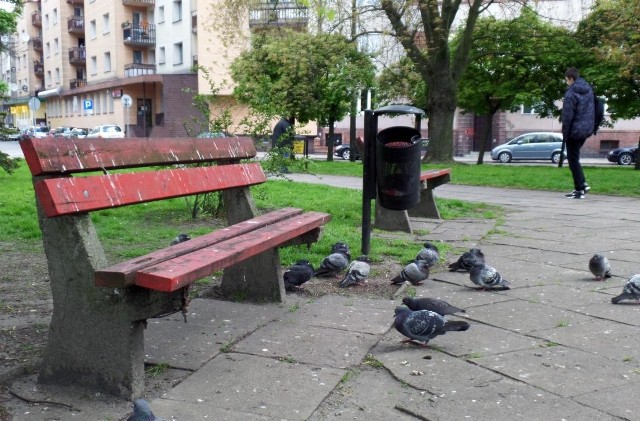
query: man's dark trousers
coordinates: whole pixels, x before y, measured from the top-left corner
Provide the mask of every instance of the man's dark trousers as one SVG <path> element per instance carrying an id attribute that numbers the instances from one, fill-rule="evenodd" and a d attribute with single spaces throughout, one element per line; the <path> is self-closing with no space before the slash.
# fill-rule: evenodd
<path id="1" fill-rule="evenodd" d="M 583 139 L 568 139 L 566 143 L 567 157 L 568 163 L 573 177 L 575 190 L 583 190 L 585 183 L 585 177 L 580 161 L 580 150 L 587 138 Z"/>

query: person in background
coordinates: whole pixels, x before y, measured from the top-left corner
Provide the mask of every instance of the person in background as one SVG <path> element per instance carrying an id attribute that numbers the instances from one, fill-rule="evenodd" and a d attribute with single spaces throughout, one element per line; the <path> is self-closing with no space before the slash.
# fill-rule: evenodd
<path id="1" fill-rule="evenodd" d="M 562 130 L 563 140 L 566 145 L 568 163 L 572 174 L 575 189 L 564 197 L 575 199 L 584 199 L 586 194 L 590 190 L 590 186 L 586 183 L 585 176 L 580 161 L 580 150 L 587 138 L 593 134 L 595 118 L 595 107 L 593 89 L 579 73 L 578 69 L 571 67 L 565 71 L 565 78 L 568 88 L 564 96 L 562 111 Z"/>
<path id="2" fill-rule="evenodd" d="M 272 148 L 276 150 L 284 159 L 294 158 L 293 147 L 294 136 L 295 134 L 293 125 L 294 119 L 293 117 L 282 117 L 276 124 L 274 127 L 272 137 Z M 290 173 L 286 166 L 280 170 L 284 173 Z"/>

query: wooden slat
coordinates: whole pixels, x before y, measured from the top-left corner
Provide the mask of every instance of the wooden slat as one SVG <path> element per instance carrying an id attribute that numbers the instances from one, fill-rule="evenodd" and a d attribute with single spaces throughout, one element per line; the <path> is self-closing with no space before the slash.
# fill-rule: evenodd
<path id="1" fill-rule="evenodd" d="M 26 161 L 30 168 L 32 175 L 63 174 L 111 169 L 203 162 L 231 159 L 237 160 L 255 157 L 256 151 L 252 139 L 247 137 L 231 137 L 227 138 L 142 138 L 108 139 L 95 138 L 77 139 L 45 138 L 34 138 L 20 142 Z"/>
<path id="2" fill-rule="evenodd" d="M 35 183 L 35 191 L 41 201 L 45 214 L 49 217 L 86 212 L 152 201 L 253 185 L 265 182 L 266 177 L 259 164 L 260 163 L 235 164 L 219 166 L 179 168 L 135 173 L 124 173 L 82 177 L 67 177 L 43 179 Z"/>
<path id="3" fill-rule="evenodd" d="M 440 169 L 428 170 L 421 173 L 420 177 L 420 181 L 425 181 L 429 179 L 439 177 L 445 175 L 449 175 L 451 171 L 451 169 L 447 168 L 445 169 Z"/>
<path id="4" fill-rule="evenodd" d="M 195 281 L 274 247 L 281 245 L 289 240 L 321 226 L 330 220 L 330 215 L 316 212 L 308 212 L 295 217 L 251 232 L 183 256 L 155 265 L 137 273 L 136 280 L 136 285 L 155 290 L 167 292 L 174 291 Z"/>
<path id="5" fill-rule="evenodd" d="M 280 221 L 286 220 L 302 213 L 302 209 L 292 208 L 283 208 L 215 231 L 169 247 L 132 259 L 111 266 L 95 272 L 95 282 L 97 286 L 115 288 L 127 287 L 134 284 L 136 272 L 160 263 L 233 238 Z"/>

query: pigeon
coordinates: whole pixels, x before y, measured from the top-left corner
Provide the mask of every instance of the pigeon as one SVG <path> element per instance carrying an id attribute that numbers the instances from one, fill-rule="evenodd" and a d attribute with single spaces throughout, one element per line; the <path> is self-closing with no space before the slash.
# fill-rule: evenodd
<path id="1" fill-rule="evenodd" d="M 292 291 L 296 289 L 306 282 L 310 280 L 314 273 L 314 269 L 311 263 L 307 260 L 298 260 L 295 264 L 291 266 L 283 273 L 283 278 L 286 291 Z"/>
<path id="2" fill-rule="evenodd" d="M 596 276 L 596 280 L 601 281 L 605 278 L 611 277 L 610 271 L 611 269 L 609 260 L 605 256 L 596 253 L 589 261 L 589 268 L 592 274 Z"/>
<path id="3" fill-rule="evenodd" d="M 348 267 L 351 257 L 348 247 L 345 243 L 339 242 L 332 246 L 332 250 L 331 254 L 325 257 L 322 261 L 318 269 L 314 272 L 314 276 L 321 277 L 328 277 L 335 276 L 340 273 Z"/>
<path id="4" fill-rule="evenodd" d="M 439 335 L 442 335 L 449 331 L 465 331 L 469 329 L 470 325 L 464 321 L 448 321 L 442 316 L 435 312 L 428 310 L 422 310 L 414 311 L 404 306 L 400 306 L 395 309 L 395 315 L 394 326 L 399 333 L 409 338 L 406 342 L 413 340 L 424 342 L 425 347 L 429 340 Z"/>
<path id="5" fill-rule="evenodd" d="M 192 238 L 187 234 L 183 233 L 181 234 L 180 234 L 172 240 L 171 244 L 172 246 L 189 240 Z"/>
<path id="6" fill-rule="evenodd" d="M 622 300 L 629 299 L 637 299 L 640 303 L 640 273 L 632 276 L 625 284 L 623 288 L 623 292 L 619 295 L 611 299 L 612 304 L 616 304 Z"/>
<path id="7" fill-rule="evenodd" d="M 502 289 L 509 289 L 510 282 L 503 278 L 499 272 L 494 268 L 483 263 L 477 263 L 470 269 L 470 278 L 473 283 L 480 286 L 483 289 L 490 289 L 498 287 Z"/>
<path id="8" fill-rule="evenodd" d="M 353 285 L 358 285 L 364 281 L 368 276 L 370 272 L 370 265 L 366 262 L 364 257 L 360 257 L 349 264 L 346 275 L 340 283 L 340 287 L 343 288 Z"/>
<path id="9" fill-rule="evenodd" d="M 425 242 L 422 250 L 418 254 L 415 259 L 415 261 L 422 260 L 426 261 L 429 267 L 433 267 L 437 263 L 439 259 L 439 252 L 437 247 L 433 244 L 429 242 Z"/>
<path id="10" fill-rule="evenodd" d="M 473 266 L 476 262 L 485 263 L 484 255 L 479 248 L 471 248 L 470 250 L 462 254 L 456 262 L 452 263 L 448 266 L 450 271 L 470 271 Z"/>
<path id="11" fill-rule="evenodd" d="M 454 306 L 442 300 L 434 298 L 417 298 L 405 297 L 402 301 L 408 308 L 414 311 L 425 310 L 432 311 L 442 316 L 461 312 L 466 314 L 466 310 Z"/>
<path id="12" fill-rule="evenodd" d="M 401 284 L 407 281 L 411 282 L 414 285 L 420 285 L 423 281 L 427 279 L 429 275 L 429 267 L 426 261 L 422 260 L 418 260 L 420 261 L 410 263 L 404 267 L 399 275 L 390 280 L 392 284 Z"/>
<path id="13" fill-rule="evenodd" d="M 134 411 L 132 415 L 126 421 L 163 421 L 165 420 L 156 417 L 152 412 L 150 408 L 148 403 L 143 399 L 138 399 L 134 401 Z"/>

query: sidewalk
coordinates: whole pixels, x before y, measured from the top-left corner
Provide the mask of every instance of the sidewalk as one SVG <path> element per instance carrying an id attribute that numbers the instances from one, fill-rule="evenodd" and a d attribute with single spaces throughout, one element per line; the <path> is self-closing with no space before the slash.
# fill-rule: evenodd
<path id="1" fill-rule="evenodd" d="M 636 397 L 640 391 L 640 305 L 631 302 L 614 306 L 609 302 L 631 275 L 640 272 L 640 203 L 638 199 L 591 195 L 584 200 L 570 200 L 557 193 L 464 186 L 446 184 L 435 189 L 438 197 L 498 204 L 508 209 L 504 221 L 430 221 L 432 231 L 420 237 L 403 234 L 413 244 L 425 239 L 445 241 L 459 248 L 481 247 L 491 265 L 513 282 L 511 291 L 482 292 L 468 288 L 470 282 L 467 273 L 434 272 L 423 286 L 417 287 L 418 295 L 438 297 L 465 309 L 471 329 L 434 338 L 427 349 L 400 342 L 403 337 L 390 327 L 398 301 L 334 296 L 326 296 L 310 302 L 292 294 L 285 305 L 254 305 L 204 299 L 193 300 L 187 324 L 179 316 L 150 320 L 145 337 L 148 362 L 170 364 L 167 377 L 175 381 L 166 393 L 148 400 L 156 416 L 170 420 L 448 420 L 640 420 Z M 87 420 L 126 419 L 131 403 L 109 402 L 79 392 L 72 402 L 67 394 L 35 387 L 33 375 L 14 384 L 14 390 L 32 399 L 72 403 L 74 410 L 54 405 L 38 405 L 14 414 L 14 420 Z M 586 266 L 594 252 L 602 252 L 611 260 L 613 277 L 605 282 L 596 282 Z M 361 180 L 344 177 L 290 175 L 297 182 L 313 182 L 361 189 Z"/>

